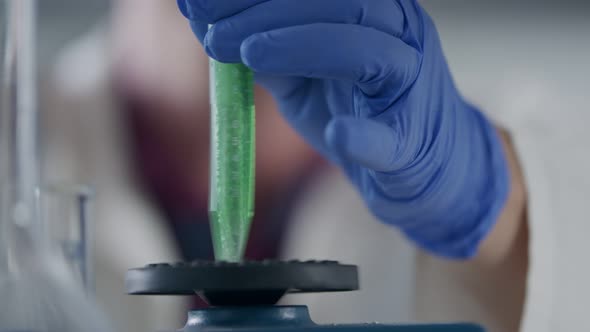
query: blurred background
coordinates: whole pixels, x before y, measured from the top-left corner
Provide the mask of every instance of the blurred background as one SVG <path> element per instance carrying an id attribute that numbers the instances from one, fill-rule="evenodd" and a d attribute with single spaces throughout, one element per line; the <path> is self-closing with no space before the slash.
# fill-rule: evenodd
<path id="1" fill-rule="evenodd" d="M 85 31 L 92 27 L 96 22 L 107 15 L 110 5 L 110 0 L 95 0 L 84 2 L 69 0 L 54 0 L 50 1 L 39 1 L 39 6 L 38 10 L 39 18 L 39 58 L 42 65 L 51 65 L 59 52 L 68 42 L 78 37 Z"/>
<path id="2" fill-rule="evenodd" d="M 96 189 L 96 275 L 98 299 L 122 331 L 145 331 L 182 325 L 185 308 L 203 305 L 197 300 L 125 297 L 123 284 L 125 269 L 159 261 L 206 259 L 212 256 L 207 219 L 208 139 L 207 63 L 204 54 L 171 0 L 40 0 L 38 22 L 44 180 L 51 183 L 62 182 L 90 185 Z M 372 219 L 345 180 L 300 140 L 282 120 L 269 96 L 258 89 L 257 203 L 255 220 L 247 256 L 253 259 L 284 257 L 340 259 L 360 265 L 367 288 L 356 297 L 353 306 L 345 307 L 337 296 L 312 303 L 320 321 L 412 321 L 411 287 L 383 291 L 394 280 L 411 284 L 415 278 L 411 271 L 386 270 L 374 259 L 357 256 L 355 248 L 400 243 L 392 255 L 401 260 L 412 261 L 414 253 L 400 236 L 376 222 L 366 222 L 360 230 L 342 220 Z M 540 108 L 562 107 L 587 112 L 587 80 L 590 75 L 590 3 L 582 0 L 542 1 L 522 1 L 424 0 L 423 4 L 437 23 L 452 70 L 463 93 L 508 128 L 523 121 L 538 122 L 539 127 L 560 119 L 537 119 L 535 112 Z M 344 201 L 358 210 L 358 215 L 337 215 Z M 348 238 L 333 239 L 331 227 L 346 229 Z M 396 306 L 378 306 L 395 298 Z M 327 197 L 337 197 L 319 205 L 317 200 Z M 338 243 L 350 243 L 349 248 L 341 248 Z M 304 249 L 299 246 L 302 238 L 306 239 Z"/>
<path id="3" fill-rule="evenodd" d="M 588 18 L 590 4 L 583 0 L 566 0 L 558 2 L 545 0 L 539 1 L 532 1 L 528 0 L 520 1 L 501 0 L 493 1 L 445 0 L 446 1 L 424 0 L 423 4 L 429 11 L 433 17 L 444 17 L 458 19 L 463 23 L 471 22 L 476 23 L 469 30 L 476 30 L 487 21 L 500 22 L 512 21 L 530 25 L 532 20 L 537 22 L 536 26 L 545 26 L 557 24 L 562 26 L 577 21 L 582 21 Z M 40 58 L 44 64 L 49 64 L 54 60 L 57 53 L 67 42 L 79 36 L 99 20 L 107 15 L 111 4 L 111 0 L 95 0 L 84 2 L 72 0 L 54 0 L 50 1 L 40 1 L 39 5 L 40 23 Z M 499 30 L 503 24 L 497 24 Z"/>

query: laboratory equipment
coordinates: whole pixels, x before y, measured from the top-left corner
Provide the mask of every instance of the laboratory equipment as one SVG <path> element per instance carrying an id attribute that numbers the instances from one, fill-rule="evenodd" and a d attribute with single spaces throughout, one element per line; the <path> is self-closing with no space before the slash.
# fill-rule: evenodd
<path id="1" fill-rule="evenodd" d="M 37 121 L 35 65 L 35 20 L 36 2 L 32 0 L 6 0 L 1 2 L 6 27 L 4 31 L 1 104 L 0 115 L 0 289 L 0 331 L 39 332 L 110 332 L 107 321 L 93 303 L 88 301 L 81 287 L 77 287 L 64 259 L 48 250 L 48 238 L 39 213 L 37 146 Z"/>
<path id="2" fill-rule="evenodd" d="M 5 24 L 4 30 L 2 54 L 2 83 L 0 131 L 0 150 L 1 156 L 0 181 L 7 194 L 9 187 L 11 204 L 16 224 L 20 226 L 24 234 L 39 236 L 41 229 L 35 207 L 37 182 L 38 181 L 36 135 L 36 111 L 35 46 L 35 4 L 33 0 L 16 1 L 4 0 L 2 4 Z"/>
<path id="3" fill-rule="evenodd" d="M 357 266 L 351 265 L 344 265 L 334 261 L 295 261 L 281 262 L 271 261 L 234 263 L 197 261 L 189 263 L 165 264 L 154 264 L 141 268 L 130 270 L 127 275 L 126 284 L 128 293 L 138 295 L 188 295 L 197 293 L 210 303 L 211 308 L 193 311 L 188 314 L 188 320 L 181 332 L 270 332 L 279 330 L 283 332 L 469 332 L 484 332 L 483 328 L 474 324 L 389 325 L 375 323 L 352 325 L 316 325 L 310 317 L 306 306 L 279 306 L 275 305 L 285 293 L 331 292 L 352 291 L 359 289 Z"/>
<path id="4" fill-rule="evenodd" d="M 253 73 L 242 64 L 224 64 L 211 59 L 210 64 L 211 124 L 211 157 L 209 214 L 215 255 L 216 260 L 235 262 L 241 260 L 247 243 L 251 221 L 253 216 L 254 196 L 255 132 L 255 120 L 253 82 Z"/>
<path id="5" fill-rule="evenodd" d="M 2 53 L 2 86 L 0 116 L 0 205 L 2 209 L 0 213 L 1 258 L 0 275 L 4 282 L 10 271 L 18 275 L 22 266 L 29 263 L 28 256 L 33 256 L 40 241 L 42 228 L 39 222 L 36 206 L 37 165 L 36 154 L 36 106 L 34 50 L 35 10 L 34 1 L 5 0 L 1 4 L 4 23 Z"/>
<path id="6" fill-rule="evenodd" d="M 52 184 L 39 187 L 39 198 L 40 214 L 44 227 L 44 231 L 48 238 L 50 249 L 56 255 L 62 256 L 75 278 L 84 288 L 89 296 L 93 296 L 94 290 L 93 248 L 94 228 L 92 216 L 94 193 L 92 189 L 85 186 L 61 184 Z"/>
<path id="7" fill-rule="evenodd" d="M 341 265 L 334 261 L 317 262 L 313 261 L 302 262 L 298 261 L 282 262 L 275 262 L 271 261 L 234 263 L 197 261 L 189 263 L 178 263 L 173 265 L 157 264 L 138 269 L 130 270 L 127 275 L 127 287 L 128 293 L 138 295 L 161 294 L 190 295 L 196 292 L 210 304 L 214 306 L 237 306 L 270 305 L 275 304 L 286 292 L 295 292 L 302 293 L 306 292 L 349 291 L 358 289 L 357 267 L 352 265 Z M 241 277 L 235 279 L 236 274 Z"/>

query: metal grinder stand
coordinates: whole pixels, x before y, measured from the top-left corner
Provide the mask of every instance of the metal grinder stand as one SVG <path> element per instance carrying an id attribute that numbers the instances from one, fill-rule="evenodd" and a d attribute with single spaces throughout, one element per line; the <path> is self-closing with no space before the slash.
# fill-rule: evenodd
<path id="1" fill-rule="evenodd" d="M 281 297 L 287 293 L 331 292 L 349 291 L 358 290 L 358 274 L 357 267 L 353 265 L 344 265 L 331 261 L 270 261 L 235 263 L 197 261 L 192 263 L 154 264 L 141 268 L 129 270 L 127 274 L 126 283 L 128 293 L 134 295 L 199 295 L 210 304 L 211 308 L 189 312 L 188 323 L 178 332 L 484 332 L 484 328 L 471 324 L 403 325 L 360 324 L 356 325 L 317 325 L 311 319 L 306 306 L 275 306 Z"/>

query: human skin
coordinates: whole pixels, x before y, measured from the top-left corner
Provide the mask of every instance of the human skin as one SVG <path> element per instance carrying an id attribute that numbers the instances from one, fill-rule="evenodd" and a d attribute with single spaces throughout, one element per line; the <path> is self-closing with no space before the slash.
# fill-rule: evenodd
<path id="1" fill-rule="evenodd" d="M 528 233 L 526 208 L 527 204 L 527 194 L 525 182 L 515 149 L 512 143 L 509 133 L 503 129 L 499 129 L 505 154 L 510 172 L 510 193 L 506 204 L 494 228 L 488 237 L 484 241 L 481 246 L 478 254 L 475 259 L 475 263 L 491 266 L 500 264 L 513 256 L 517 256 L 522 257 L 527 248 L 526 242 L 528 242 Z"/>

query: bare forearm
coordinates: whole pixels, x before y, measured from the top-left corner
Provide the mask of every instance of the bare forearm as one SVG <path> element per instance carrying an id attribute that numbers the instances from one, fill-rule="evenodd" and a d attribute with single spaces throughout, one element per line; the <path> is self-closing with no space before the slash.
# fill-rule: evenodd
<path id="1" fill-rule="evenodd" d="M 511 174 L 511 189 L 507 203 L 492 232 L 481 246 L 478 254 L 474 259 L 466 261 L 447 260 L 428 255 L 420 255 L 418 263 L 419 272 L 418 307 L 422 319 L 431 320 L 443 317 L 451 317 L 476 321 L 489 327 L 490 331 L 501 331 L 510 332 L 519 330 L 525 299 L 528 268 L 528 231 L 526 211 L 527 197 L 523 178 L 514 148 L 507 132 L 500 130 Z M 431 303 L 454 303 L 444 308 L 433 308 Z M 475 306 L 481 309 L 484 314 L 464 309 Z M 440 316 L 432 316 L 431 311 L 438 312 Z"/>
<path id="2" fill-rule="evenodd" d="M 511 256 L 521 256 L 526 253 L 528 245 L 525 243 L 527 238 L 526 215 L 526 210 L 527 194 L 523 176 L 517 156 L 510 137 L 509 133 L 503 129 L 499 129 L 510 172 L 510 193 L 506 204 L 494 228 L 488 237 L 482 244 L 478 254 L 475 259 L 478 264 L 489 265 L 497 265 L 511 259 Z"/>

